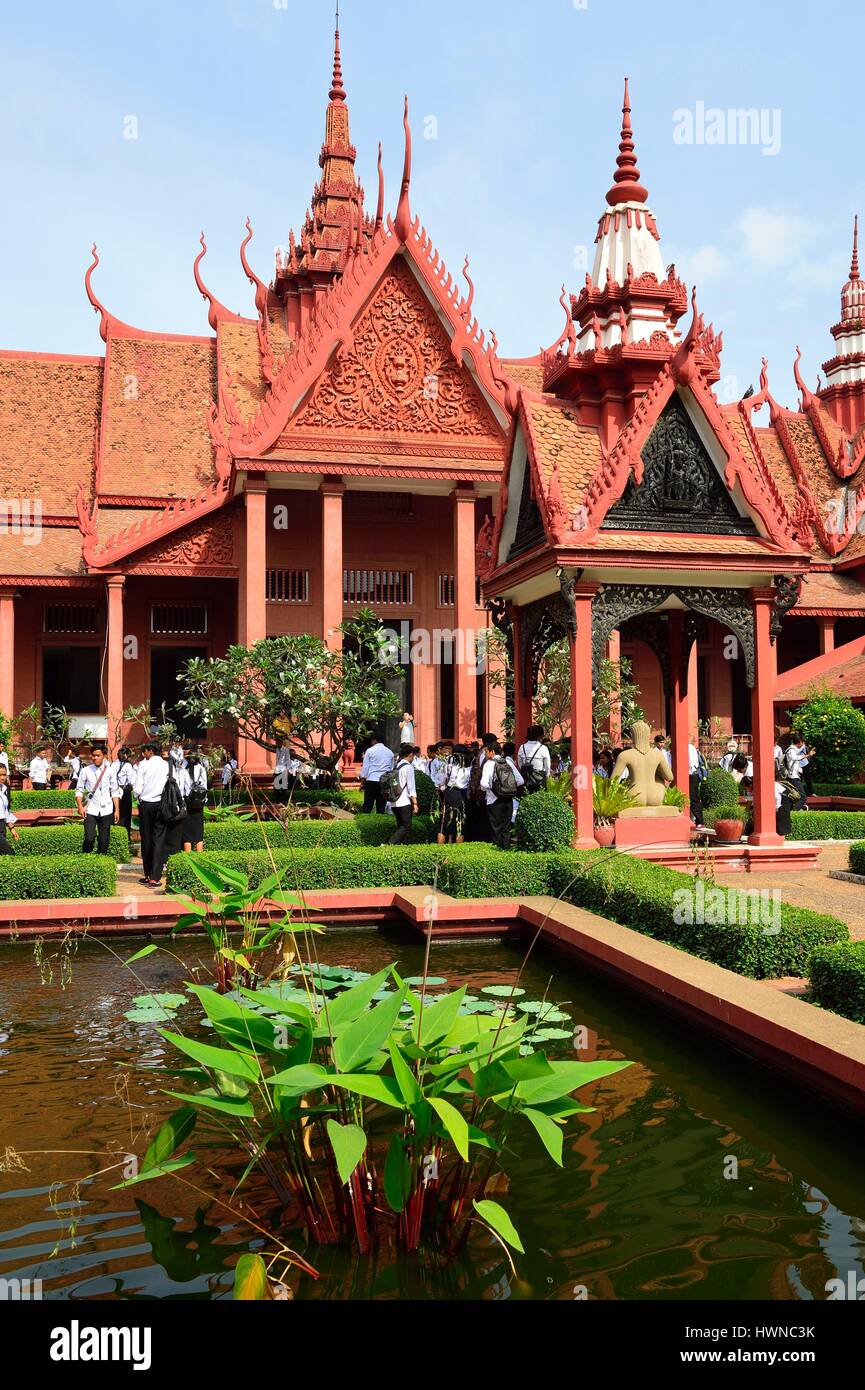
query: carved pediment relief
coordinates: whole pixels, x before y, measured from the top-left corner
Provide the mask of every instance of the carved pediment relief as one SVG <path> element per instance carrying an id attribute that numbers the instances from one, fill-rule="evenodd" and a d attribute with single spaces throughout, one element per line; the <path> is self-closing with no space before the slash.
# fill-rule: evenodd
<path id="1" fill-rule="evenodd" d="M 232 515 L 221 514 L 197 524 L 186 527 L 167 537 L 163 542 L 153 545 L 130 557 L 130 568 L 198 568 L 231 567 L 235 566 L 234 528 Z"/>

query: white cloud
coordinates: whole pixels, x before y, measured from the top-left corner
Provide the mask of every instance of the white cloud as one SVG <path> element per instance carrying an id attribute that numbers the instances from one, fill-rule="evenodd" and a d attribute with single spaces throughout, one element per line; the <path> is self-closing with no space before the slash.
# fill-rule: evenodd
<path id="1" fill-rule="evenodd" d="M 802 256 L 803 250 L 816 233 L 813 224 L 800 216 L 774 212 L 765 208 L 753 207 L 745 210 L 738 222 L 737 229 L 742 238 L 744 254 L 756 267 L 771 267 L 778 268 Z"/>
<path id="2" fill-rule="evenodd" d="M 685 255 L 683 259 L 688 278 L 699 283 L 708 279 L 716 278 L 727 273 L 729 266 L 729 258 L 718 246 L 707 244 L 692 253 Z"/>

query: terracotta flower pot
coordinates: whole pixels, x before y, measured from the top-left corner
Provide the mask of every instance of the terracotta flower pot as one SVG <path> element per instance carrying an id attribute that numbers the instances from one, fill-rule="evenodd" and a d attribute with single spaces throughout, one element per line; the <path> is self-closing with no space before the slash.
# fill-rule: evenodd
<path id="1" fill-rule="evenodd" d="M 606 825 L 595 825 L 594 830 L 594 837 L 597 844 L 601 847 L 609 847 L 613 845 L 615 841 L 615 824 L 608 824 Z"/>
<path id="2" fill-rule="evenodd" d="M 736 819 L 720 819 L 715 822 L 715 837 L 717 842 L 730 843 L 736 843 L 741 839 L 743 831 L 743 822 Z"/>

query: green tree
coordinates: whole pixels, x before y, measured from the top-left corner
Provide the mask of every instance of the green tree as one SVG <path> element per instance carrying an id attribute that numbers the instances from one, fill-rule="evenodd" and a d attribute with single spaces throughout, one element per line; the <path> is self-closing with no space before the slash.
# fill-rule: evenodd
<path id="1" fill-rule="evenodd" d="M 334 774 L 348 738 L 360 739 L 385 718 L 399 714 L 399 698 L 386 688 L 391 669 L 390 654 L 376 616 L 366 609 L 342 625 L 343 648 L 333 652 L 321 638 L 306 634 L 264 639 L 250 647 L 232 646 L 224 658 L 190 660 L 182 676 L 186 696 L 177 704 L 206 727 L 225 726 L 269 751 L 275 751 L 282 736 L 319 769 Z"/>
<path id="2" fill-rule="evenodd" d="M 564 738 L 570 735 L 571 686 L 569 639 L 562 638 L 550 644 L 544 653 L 539 666 L 537 688 L 533 701 L 533 718 L 551 734 L 558 730 Z M 603 728 L 613 715 L 618 715 L 623 729 L 628 729 L 636 720 L 646 718 L 640 703 L 640 689 L 631 679 L 631 663 L 624 657 L 618 663 L 604 657 L 599 664 L 598 677 L 593 690 L 593 736 L 602 738 Z M 506 636 L 499 628 L 491 628 L 486 648 L 490 686 L 512 690 L 513 673 Z M 505 728 L 509 734 L 513 728 L 513 711 L 509 703 L 506 712 Z"/>
<path id="3" fill-rule="evenodd" d="M 815 759 L 810 771 L 815 780 L 829 782 L 848 782 L 858 775 L 865 761 L 865 715 L 853 705 L 848 697 L 833 694 L 827 689 L 815 688 L 813 694 L 795 710 L 788 712 L 792 728 L 802 735 L 808 747 L 815 750 Z"/>

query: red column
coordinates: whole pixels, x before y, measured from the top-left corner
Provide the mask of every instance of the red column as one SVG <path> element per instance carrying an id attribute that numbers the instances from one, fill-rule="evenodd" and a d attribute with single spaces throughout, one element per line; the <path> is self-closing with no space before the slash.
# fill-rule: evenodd
<path id="1" fill-rule="evenodd" d="M 770 637 L 770 625 L 775 594 L 773 590 L 753 590 L 755 628 L 755 655 L 756 677 L 752 698 L 753 821 L 753 831 L 748 842 L 755 845 L 780 845 L 784 839 L 776 833 L 774 753 L 774 695 L 776 680 L 776 653 Z"/>
<path id="2" fill-rule="evenodd" d="M 14 590 L 0 590 L 0 712 L 10 719 L 16 714 L 14 703 L 15 645 L 15 610 L 14 603 L 16 595 Z"/>
<path id="3" fill-rule="evenodd" d="M 621 706 L 616 706 L 610 711 L 609 726 L 609 735 L 611 746 L 616 747 L 621 746 L 622 731 Z M 607 644 L 607 658 L 614 666 L 619 667 L 621 660 L 621 643 L 620 634 L 617 629 L 611 634 Z"/>
<path id="4" fill-rule="evenodd" d="M 822 617 L 818 619 L 820 636 L 820 654 L 823 655 L 834 651 L 835 647 L 835 642 L 834 631 L 835 621 L 834 617 Z"/>
<path id="5" fill-rule="evenodd" d="M 108 725 L 108 750 L 113 753 L 123 742 L 124 732 L 122 725 L 122 715 L 124 707 L 124 597 L 125 579 L 123 575 L 111 575 L 106 578 L 107 594 L 107 638 L 106 709 Z"/>
<path id="6" fill-rule="evenodd" d="M 522 619 L 521 610 L 517 607 L 512 608 L 513 671 L 513 692 L 514 740 L 518 746 L 525 741 L 527 730 L 532 721 L 532 696 L 530 688 L 528 694 L 523 694 L 523 670 L 521 652 L 521 631 Z"/>
<path id="7" fill-rule="evenodd" d="M 574 593 L 576 624 L 576 636 L 571 642 L 571 737 L 573 808 L 576 821 L 575 848 L 596 849 L 594 836 L 592 778 L 593 766 L 592 715 L 593 709 L 592 650 L 592 602 L 597 586 L 577 584 Z"/>
<path id="8" fill-rule="evenodd" d="M 683 630 L 685 615 L 682 611 L 672 611 L 669 616 L 670 632 L 670 657 L 671 679 L 670 704 L 671 714 L 671 757 L 676 786 L 687 796 L 689 791 L 689 698 L 685 685 L 683 663 Z M 695 643 L 689 655 L 693 655 L 696 647 Z"/>
<path id="9" fill-rule="evenodd" d="M 322 601 L 322 636 L 329 648 L 335 651 L 342 646 L 342 635 L 338 630 L 343 620 L 343 498 L 345 486 L 341 479 L 326 478 L 320 488 L 322 503 L 322 563 L 321 567 Z"/>
<path id="10" fill-rule="evenodd" d="M 475 493 L 474 487 L 457 487 L 453 494 L 453 521 L 454 623 L 456 631 L 454 684 L 455 722 L 457 737 L 464 742 L 474 738 L 477 731 L 477 691 L 476 662 L 477 612 L 475 599 L 476 579 Z"/>
<path id="11" fill-rule="evenodd" d="M 245 528 L 243 568 L 239 593 L 239 640 L 246 648 L 267 637 L 266 590 L 267 514 L 267 481 L 263 478 L 248 476 L 245 491 Z M 263 773 L 269 770 L 268 754 L 251 740 L 239 739 L 237 754 L 240 770 L 249 774 Z"/>

